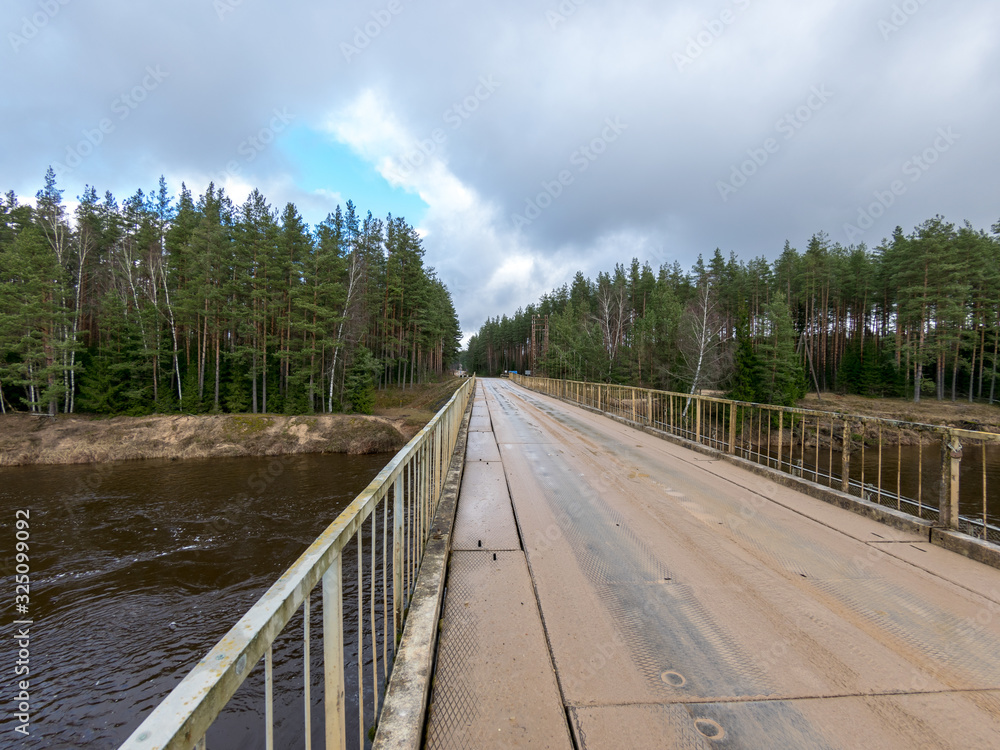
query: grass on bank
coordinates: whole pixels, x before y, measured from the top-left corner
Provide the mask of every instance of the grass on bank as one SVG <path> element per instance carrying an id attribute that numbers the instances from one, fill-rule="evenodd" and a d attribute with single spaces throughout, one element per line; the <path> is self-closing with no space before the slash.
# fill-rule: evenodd
<path id="1" fill-rule="evenodd" d="M 449 377 L 441 381 L 405 387 L 393 386 L 376 391 L 374 415 L 394 420 L 399 420 L 406 427 L 420 429 L 443 407 L 463 382 L 464 378 Z"/>

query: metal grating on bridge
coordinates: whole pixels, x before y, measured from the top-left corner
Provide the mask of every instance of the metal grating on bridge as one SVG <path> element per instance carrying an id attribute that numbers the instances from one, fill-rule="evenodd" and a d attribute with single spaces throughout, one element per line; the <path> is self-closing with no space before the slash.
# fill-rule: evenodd
<path id="1" fill-rule="evenodd" d="M 451 559 L 436 673 L 429 714 L 426 747 L 432 750 L 455 750 L 522 747 L 571 748 L 564 712 L 523 552 L 454 551 Z"/>
<path id="2" fill-rule="evenodd" d="M 506 478 L 485 402 L 477 400 L 470 428 L 465 467 L 454 528 L 436 670 L 429 707 L 426 747 L 431 749 L 500 748 L 523 747 L 572 748 L 569 732 L 525 556 L 522 550 Z M 489 425 L 487 431 L 470 431 L 474 424 Z"/>

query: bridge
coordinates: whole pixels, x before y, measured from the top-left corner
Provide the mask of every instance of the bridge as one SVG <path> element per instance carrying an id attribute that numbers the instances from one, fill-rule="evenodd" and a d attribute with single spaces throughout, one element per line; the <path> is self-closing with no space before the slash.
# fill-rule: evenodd
<path id="1" fill-rule="evenodd" d="M 812 469 L 805 428 L 797 463 L 779 426 L 775 466 L 791 469 L 781 476 L 764 463 L 741 459 L 735 408 L 712 428 L 711 408 L 698 401 L 689 417 L 696 442 L 663 438 L 652 396 L 604 393 L 588 407 L 568 403 L 570 385 L 558 384 L 561 398 L 543 394 L 544 383 L 482 380 L 453 409 L 466 412 L 465 428 L 438 444 L 436 469 L 383 476 L 394 502 L 391 526 L 384 494 L 382 549 L 405 550 L 422 546 L 420 564 L 393 563 L 390 598 L 383 561 L 382 606 L 401 613 L 395 629 L 400 651 L 390 654 L 378 637 L 377 492 L 355 502 L 372 517 L 369 573 L 359 566 L 360 591 L 371 585 L 372 597 L 359 602 L 360 655 L 370 632 L 372 660 L 358 657 L 359 708 L 385 690 L 377 731 L 366 737 L 363 715 L 351 724 L 358 744 L 386 748 L 580 748 L 670 747 L 715 748 L 1000 747 L 1000 570 L 973 559 L 997 560 L 984 513 L 981 541 L 961 532 L 948 468 L 956 444 L 942 441 L 944 486 L 934 520 L 902 512 L 903 494 L 884 487 L 890 503 L 873 503 L 862 479 L 858 498 L 851 499 L 851 473 L 837 479 L 817 419 Z M 327 747 L 346 746 L 343 683 L 336 684 L 343 629 L 327 660 Z M 204 659 L 226 680 L 241 657 L 255 663 L 262 652 L 250 639 L 221 645 Z M 423 473 L 435 489 L 425 510 L 407 515 L 409 481 Z M 174 709 L 157 710 L 124 747 L 139 747 L 189 695 L 181 683 Z M 336 561 L 322 572 L 324 597 L 342 572 L 328 541 L 316 554 Z M 188 719 L 176 747 L 202 739 L 208 718 Z M 363 542 L 364 517 L 341 525 Z M 282 580 L 299 587 L 295 567 Z M 381 618 L 387 635 L 394 620 Z M 360 620 L 370 608 L 369 628 Z"/>
<path id="2" fill-rule="evenodd" d="M 427 748 L 820 747 L 1000 747 L 1000 572 L 930 544 L 927 533 L 893 528 L 805 495 L 757 474 L 502 381 L 483 381 L 476 394 L 454 529 L 443 617 L 426 731 Z"/>

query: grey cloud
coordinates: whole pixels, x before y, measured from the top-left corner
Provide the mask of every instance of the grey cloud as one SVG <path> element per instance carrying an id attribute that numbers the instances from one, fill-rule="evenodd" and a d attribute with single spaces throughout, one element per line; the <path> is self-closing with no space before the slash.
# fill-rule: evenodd
<path id="1" fill-rule="evenodd" d="M 998 50 L 991 37 L 1000 9 L 985 0 L 950 5 L 938 0 L 794 3 L 753 0 L 626 4 L 584 0 L 479 4 L 398 2 L 399 10 L 370 37 L 365 25 L 384 17 L 389 1 L 347 4 L 218 0 L 232 7 L 221 17 L 213 0 L 159 4 L 71 0 L 15 52 L 8 38 L 0 53 L 6 71 L 0 100 L 9 144 L 3 158 L 4 187 L 31 194 L 40 186 L 43 170 L 112 111 L 116 97 L 141 82 L 146 67 L 160 65 L 171 74 L 115 131 L 74 179 L 119 191 L 154 185 L 159 173 L 209 173 L 221 169 L 247 135 L 261 128 L 275 107 L 288 107 L 313 128 L 366 90 L 377 90 L 415 139 L 442 127 L 448 137 L 438 151 L 453 174 L 496 211 L 496 233 L 483 251 L 435 226 L 427 241 L 428 260 L 454 289 L 456 305 L 468 330 L 489 314 L 512 311 L 548 287 L 501 285 L 484 295 L 481 286 L 512 248 L 534 253 L 550 272 L 575 263 L 588 275 L 638 254 L 655 263 L 676 258 L 688 267 L 698 253 L 735 250 L 742 258 L 777 255 L 785 239 L 800 247 L 818 230 L 846 244 L 844 227 L 898 179 L 907 187 L 859 239 L 873 246 L 898 224 L 907 229 L 938 212 L 986 228 L 1000 217 L 998 194 Z M 510 219 L 565 169 L 574 178 L 537 218 L 513 233 Z M 502 86 L 458 128 L 450 129 L 444 113 L 474 91 L 480 76 L 493 76 Z M 938 128 L 952 128 L 961 138 L 915 181 L 903 170 L 912 157 L 932 148 Z M 573 156 L 600 134 L 609 116 L 629 127 L 582 171 Z M 14 33 L 44 3 L 8 2 L 0 29 Z M 288 167 L 274 150 L 247 172 L 248 181 L 278 178 Z M 767 157 L 726 200 L 718 187 L 763 149 Z M 833 94 L 788 133 L 786 116 L 807 105 L 815 86 Z M 360 31 L 368 42 L 347 60 L 341 44 L 353 45 Z M 350 197 L 350 187 L 331 174 L 328 188 Z M 303 194 L 289 186 L 288 195 L 268 195 L 275 205 Z M 632 237 L 632 246 L 609 248 L 608 237 Z"/>

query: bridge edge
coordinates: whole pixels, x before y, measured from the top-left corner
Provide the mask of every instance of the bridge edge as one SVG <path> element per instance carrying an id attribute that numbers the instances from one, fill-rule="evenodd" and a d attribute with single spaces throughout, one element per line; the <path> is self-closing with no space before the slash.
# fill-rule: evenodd
<path id="1" fill-rule="evenodd" d="M 373 750 L 418 750 L 422 745 L 437 643 L 438 627 L 444 593 L 444 585 L 460 486 L 465 464 L 465 455 L 469 424 L 475 397 L 473 391 L 467 405 L 428 541 L 419 570 L 404 629 L 392 668 L 373 743 Z"/>

